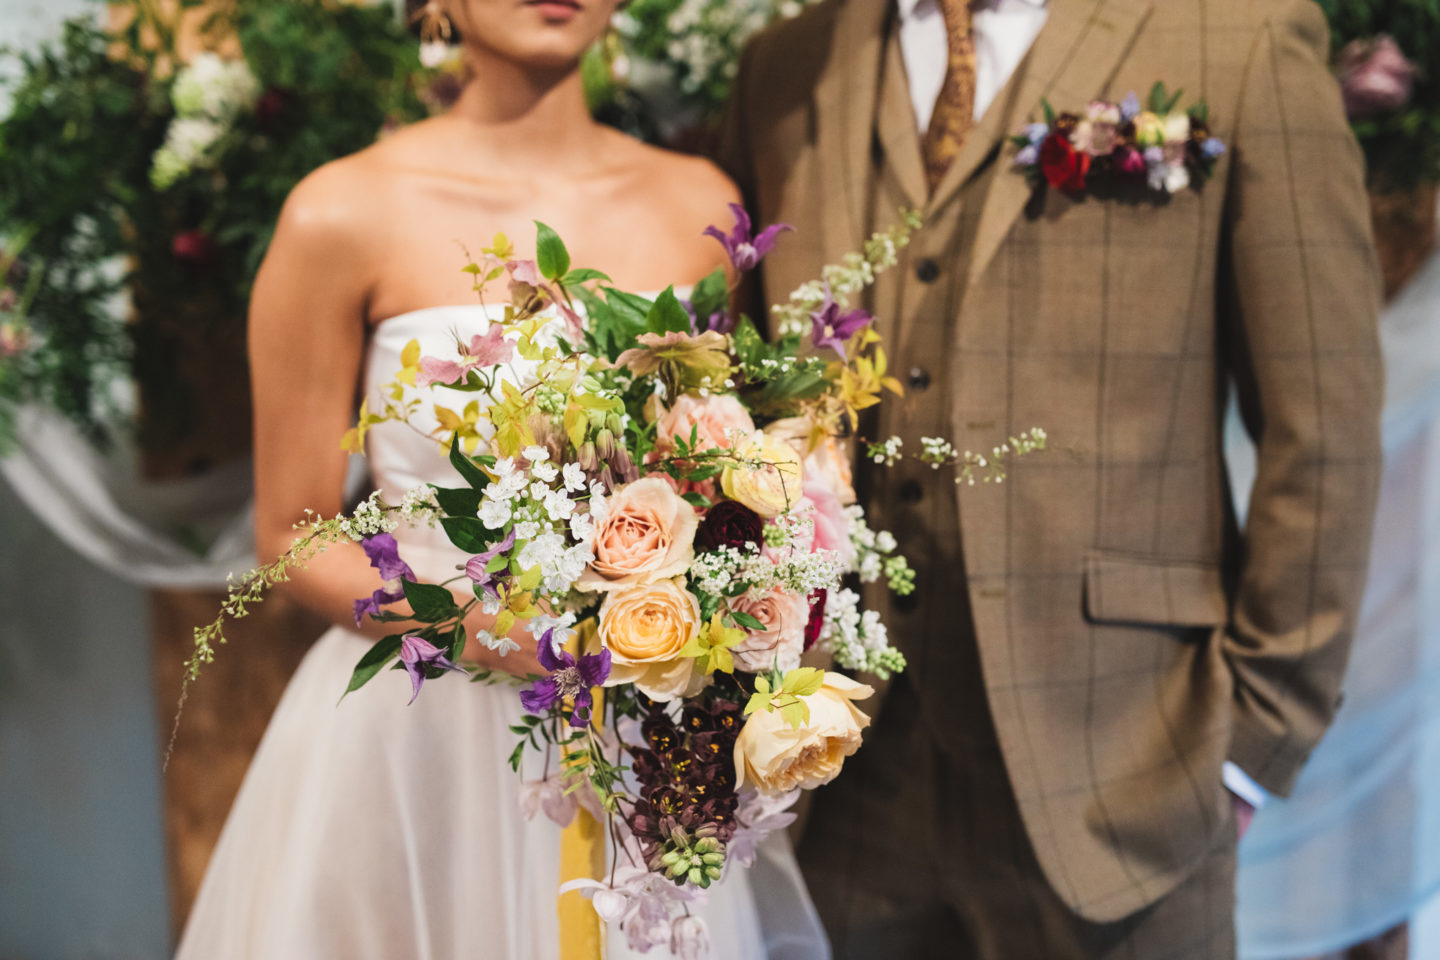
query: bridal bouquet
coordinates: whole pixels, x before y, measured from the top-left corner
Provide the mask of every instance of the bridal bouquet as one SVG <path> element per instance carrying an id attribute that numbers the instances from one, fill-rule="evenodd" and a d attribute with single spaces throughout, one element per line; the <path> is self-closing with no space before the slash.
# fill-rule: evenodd
<path id="1" fill-rule="evenodd" d="M 422 409 L 455 471 L 453 487 L 420 487 L 392 506 L 374 495 L 348 516 L 314 520 L 290 554 L 239 583 L 227 607 L 233 614 L 326 542 L 359 540 L 386 583 L 355 603 L 355 615 L 397 625 L 357 663 L 347 689 L 356 690 L 386 668 L 406 671 L 416 697 L 426 684 L 455 674 L 492 683 L 502 677 L 461 662 L 474 609 L 490 616 L 477 640 L 503 655 L 518 648 L 517 633 L 533 637 L 544 673 L 523 680 L 512 766 L 538 775 L 522 783 L 521 803 L 564 826 L 581 816 L 606 824 L 612 869 L 605 878 L 581 877 L 564 886 L 590 896 L 601 918 L 621 925 L 636 950 L 695 934 L 695 920 L 682 914 L 731 868 L 749 865 L 760 839 L 794 819 L 786 810 L 800 794 L 835 779 L 869 721 L 858 705 L 872 688 L 839 672 L 801 664 L 805 654 L 884 679 L 906 665 L 875 612 L 863 610 L 849 581 L 883 581 L 899 595 L 913 590 L 913 575 L 889 534 L 869 528 L 850 483 L 845 436 L 886 391 L 900 392 L 869 314 L 848 305 L 846 297 L 895 261 L 915 222 L 910 217 L 776 309 L 783 331 L 804 315 L 809 328 L 766 342 L 749 319 L 732 314 L 727 276 L 719 270 L 682 297 L 670 288 L 651 300 L 617 289 L 596 270 L 574 269 L 558 235 L 539 224 L 535 260 L 521 260 L 502 235 L 470 266 L 477 292 L 503 283 L 509 291 L 502 317 L 441 356 L 425 356 L 413 340 L 392 383 L 343 440 L 348 450 L 361 451 L 367 431 L 388 420 L 414 424 Z M 455 577 L 437 584 L 416 578 L 390 532 L 401 522 L 438 525 L 456 550 Z M 731 232 L 711 228 L 739 274 L 754 267 L 785 226 L 754 233 L 740 208 Z M 220 620 L 198 632 L 195 667 L 212 656 Z M 1004 453 L 987 464 L 999 479 Z"/>

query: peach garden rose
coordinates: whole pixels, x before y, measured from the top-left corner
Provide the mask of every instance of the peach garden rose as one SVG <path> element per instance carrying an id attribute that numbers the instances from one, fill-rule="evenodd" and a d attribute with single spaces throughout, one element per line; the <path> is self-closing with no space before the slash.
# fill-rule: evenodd
<path id="1" fill-rule="evenodd" d="M 676 399 L 672 406 L 661 414 L 657 422 L 656 440 L 657 448 L 667 452 L 674 448 L 674 438 L 679 435 L 688 441 L 694 427 L 698 449 L 716 448 L 729 449 L 732 445 L 731 435 L 748 435 L 755 430 L 753 421 L 735 395 L 711 395 L 703 398 L 685 394 Z"/>
<path id="2" fill-rule="evenodd" d="M 607 501 L 603 517 L 597 522 L 593 543 L 595 558 L 575 584 L 581 590 L 604 591 L 624 586 L 648 583 L 683 574 L 694 558 L 693 543 L 698 521 L 694 511 L 662 477 L 645 477 L 621 488 Z"/>
<path id="3" fill-rule="evenodd" d="M 615 589 L 607 597 L 599 613 L 598 636 L 611 655 L 611 671 L 604 686 L 632 683 L 653 700 L 667 701 L 684 695 L 694 679 L 694 658 L 679 656 L 680 652 L 700 630 L 700 612 L 698 602 L 679 579 Z"/>
<path id="4" fill-rule="evenodd" d="M 759 710 L 751 714 L 737 739 L 734 750 L 737 789 L 749 783 L 766 795 L 780 795 L 796 788 L 812 789 L 830 782 L 839 774 L 845 760 L 860 748 L 863 730 L 871 720 L 852 702 L 870 697 L 873 688 L 836 673 L 826 672 L 819 692 L 799 698 L 809 707 L 810 719 L 798 729 L 792 727 L 779 711 Z"/>
<path id="5" fill-rule="evenodd" d="M 737 668 L 756 673 L 767 671 L 777 665 L 782 672 L 798 667 L 804 644 L 804 633 L 809 615 L 809 604 L 806 597 L 777 586 L 765 591 L 751 590 L 730 602 L 731 608 L 754 617 L 765 627 L 759 630 L 747 629 L 745 639 L 731 651 Z"/>

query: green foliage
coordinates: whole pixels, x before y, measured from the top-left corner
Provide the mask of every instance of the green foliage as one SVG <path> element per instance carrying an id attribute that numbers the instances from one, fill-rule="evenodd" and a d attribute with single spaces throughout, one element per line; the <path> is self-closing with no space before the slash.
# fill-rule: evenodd
<path id="1" fill-rule="evenodd" d="M 405 122 L 425 115 L 415 88 L 420 69 L 414 44 L 392 9 L 313 0 L 245 0 L 206 21 L 206 37 L 237 36 L 260 100 L 238 114 L 214 146 L 214 162 L 183 174 L 163 192 L 151 183 L 152 161 L 177 113 L 170 97 L 175 83 L 177 15 L 162 15 L 146 0 L 116 2 L 129 26 L 112 32 L 86 17 L 68 21 L 56 42 L 20 56 L 9 115 L 0 119 L 0 237 L 30 236 L 22 264 L 42 275 L 29 317 L 34 335 L 30 350 L 0 363 L 0 441 L 8 431 L 12 403 L 36 402 L 52 406 L 102 441 L 114 383 L 133 371 L 150 403 L 149 417 L 186 407 L 183 380 L 173 367 L 175 317 L 215 325 L 199 334 L 216 342 L 236 341 L 246 313 L 248 293 L 285 196 L 300 179 L 318 166 L 371 144 L 386 122 Z M 198 251 L 178 257 L 173 244 L 180 234 L 198 241 Z M 133 323 L 122 322 L 124 294 L 134 298 Z M 155 440 L 176 440 L 177 424 L 154 433 Z"/>
<path id="2" fill-rule="evenodd" d="M 1333 51 L 1337 54 L 1347 43 L 1386 34 L 1393 37 L 1407 58 L 1419 68 L 1411 100 L 1399 109 L 1377 117 L 1354 122 L 1352 126 L 1364 149 L 1371 185 L 1382 190 L 1407 190 L 1422 182 L 1440 180 L 1440 0 L 1317 0 L 1330 22 Z"/>

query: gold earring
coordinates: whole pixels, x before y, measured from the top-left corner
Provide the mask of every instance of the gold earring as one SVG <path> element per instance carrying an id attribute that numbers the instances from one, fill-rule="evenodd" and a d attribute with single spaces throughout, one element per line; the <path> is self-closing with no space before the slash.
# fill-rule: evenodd
<path id="1" fill-rule="evenodd" d="M 418 23 L 421 42 L 427 44 L 441 43 L 448 44 L 451 40 L 453 31 L 451 21 L 438 0 L 429 0 L 412 17 L 412 23 Z"/>

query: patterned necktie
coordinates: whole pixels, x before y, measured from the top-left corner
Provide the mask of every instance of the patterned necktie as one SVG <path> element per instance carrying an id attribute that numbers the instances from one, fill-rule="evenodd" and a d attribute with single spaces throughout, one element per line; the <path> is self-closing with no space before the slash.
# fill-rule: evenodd
<path id="1" fill-rule="evenodd" d="M 976 57 L 969 0 L 936 0 L 946 27 L 948 51 L 946 74 L 921 146 L 929 189 L 933 192 L 960 151 L 966 137 L 973 126 L 976 80 Z"/>

